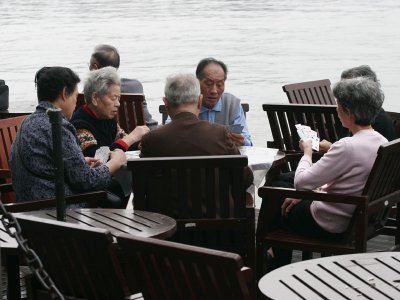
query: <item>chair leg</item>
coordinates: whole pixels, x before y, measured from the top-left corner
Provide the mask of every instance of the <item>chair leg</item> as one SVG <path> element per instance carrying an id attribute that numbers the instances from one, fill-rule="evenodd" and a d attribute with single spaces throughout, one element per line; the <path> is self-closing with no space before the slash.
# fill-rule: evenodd
<path id="1" fill-rule="evenodd" d="M 305 260 L 312 259 L 313 255 L 312 252 L 306 251 L 302 251 L 302 258 L 303 262 Z"/>
<path id="2" fill-rule="evenodd" d="M 265 266 L 266 258 L 266 250 L 262 243 L 257 243 L 256 246 L 256 280 L 258 281 L 266 272 L 266 264 Z"/>

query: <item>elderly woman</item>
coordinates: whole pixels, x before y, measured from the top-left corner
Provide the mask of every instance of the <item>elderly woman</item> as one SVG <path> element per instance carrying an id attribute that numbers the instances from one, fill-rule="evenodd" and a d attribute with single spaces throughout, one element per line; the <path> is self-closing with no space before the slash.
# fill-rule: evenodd
<path id="1" fill-rule="evenodd" d="M 311 190 L 320 187 L 324 192 L 361 195 L 363 189 L 375 159 L 379 146 L 388 140 L 374 130 L 371 126 L 382 105 L 384 97 L 379 84 L 367 78 L 343 79 L 335 85 L 333 92 L 337 102 L 337 109 L 339 117 L 343 126 L 351 131 L 352 136 L 343 138 L 333 144 L 327 153 L 316 164 L 312 163 L 311 141 L 300 141 L 300 147 L 304 150 L 304 155 L 300 161 L 295 174 L 294 184 L 296 189 L 303 190 Z M 333 238 L 337 237 L 346 230 L 355 209 L 353 205 L 287 198 L 282 205 L 282 226 L 308 236 L 317 237 Z M 291 251 L 273 248 L 277 267 L 291 262 Z"/>
<path id="2" fill-rule="evenodd" d="M 141 139 L 143 135 L 149 131 L 148 126 L 137 126 L 132 132 L 128 134 L 120 127 L 115 118 L 118 112 L 120 96 L 120 78 L 115 68 L 111 67 L 106 67 L 90 72 L 85 82 L 84 89 L 85 104 L 74 113 L 71 122 L 75 127 L 77 131 L 78 140 L 84 156 L 94 157 L 97 150 L 103 146 L 108 146 L 111 151 L 118 149 L 124 151 L 137 149 L 137 144 Z M 113 180 L 112 184 L 109 190 L 122 199 L 122 203 L 113 207 L 125 207 L 129 197 L 130 191 L 123 189 L 117 180 Z"/>
<path id="3" fill-rule="evenodd" d="M 13 188 L 16 194 L 17 201 L 28 201 L 51 198 L 55 197 L 54 169 L 52 147 L 52 134 L 51 125 L 45 110 L 52 108 L 59 108 L 63 111 L 62 128 L 62 136 L 64 164 L 65 190 L 66 195 L 107 188 L 111 182 L 111 174 L 115 173 L 122 165 L 126 164 L 126 158 L 121 149 L 111 152 L 111 159 L 105 164 L 100 164 L 97 160 L 90 158 L 85 158 L 77 144 L 76 131 L 73 125 L 68 121 L 71 117 L 76 105 L 78 91 L 77 85 L 81 79 L 70 69 L 61 67 L 45 67 L 38 71 L 35 78 L 39 103 L 34 113 L 26 117 L 19 130 L 12 146 L 10 162 L 12 176 Z"/>

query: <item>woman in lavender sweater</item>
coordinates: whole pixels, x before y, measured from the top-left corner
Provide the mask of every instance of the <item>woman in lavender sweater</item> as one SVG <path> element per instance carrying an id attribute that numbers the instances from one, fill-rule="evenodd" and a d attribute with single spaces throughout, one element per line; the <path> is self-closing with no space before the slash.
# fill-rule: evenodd
<path id="1" fill-rule="evenodd" d="M 384 96 L 378 83 L 366 78 L 359 78 L 341 80 L 334 87 L 333 92 L 338 104 L 337 109 L 339 117 L 343 126 L 351 131 L 352 136 L 341 139 L 333 144 L 327 153 L 316 163 L 312 164 L 312 155 L 311 142 L 300 140 L 300 146 L 304 152 L 296 171 L 294 182 L 295 188 L 299 190 L 312 190 L 320 187 L 324 192 L 357 195 L 361 194 L 376 157 L 379 146 L 388 140 L 375 131 L 371 126 L 382 105 Z M 281 225 L 286 228 L 308 236 L 316 237 L 335 238 L 345 231 L 348 226 L 355 208 L 354 205 L 332 203 L 317 201 L 286 198 L 282 205 L 282 211 Z M 277 249 L 273 249 L 277 267 L 291 262 L 291 250 Z"/>

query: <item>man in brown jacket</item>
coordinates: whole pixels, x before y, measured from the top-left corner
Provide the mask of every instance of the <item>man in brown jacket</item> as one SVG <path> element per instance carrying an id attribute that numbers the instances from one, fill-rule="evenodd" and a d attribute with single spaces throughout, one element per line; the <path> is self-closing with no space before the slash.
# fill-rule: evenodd
<path id="1" fill-rule="evenodd" d="M 229 136 L 228 131 L 223 125 L 200 120 L 198 117 L 202 102 L 203 97 L 200 93 L 199 81 L 192 74 L 176 74 L 168 77 L 165 86 L 165 96 L 163 99 L 166 108 L 172 120 L 170 123 L 151 131 L 142 137 L 141 148 L 141 157 L 183 156 L 225 155 L 236 155 L 241 154 Z M 253 175 L 250 169 L 246 168 L 245 179 L 248 187 L 253 181 Z"/>
<path id="2" fill-rule="evenodd" d="M 192 74 L 177 74 L 167 78 L 165 89 L 165 96 L 163 99 L 166 108 L 172 120 L 172 122 L 150 132 L 143 137 L 141 145 L 141 157 L 176 156 L 219 155 L 228 155 L 241 154 L 229 136 L 227 129 L 221 125 L 200 120 L 198 117 L 203 97 L 200 93 L 199 81 Z"/>

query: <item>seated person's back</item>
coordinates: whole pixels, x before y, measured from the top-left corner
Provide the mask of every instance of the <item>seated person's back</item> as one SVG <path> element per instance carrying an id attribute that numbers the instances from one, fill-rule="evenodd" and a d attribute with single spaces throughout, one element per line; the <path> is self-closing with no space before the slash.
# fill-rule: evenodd
<path id="1" fill-rule="evenodd" d="M 141 157 L 182 156 L 223 155 L 240 155 L 240 152 L 230 137 L 226 128 L 221 125 L 199 120 L 198 116 L 201 105 L 202 98 L 198 81 L 193 75 L 187 74 L 179 74 L 177 75 L 168 77 L 165 89 L 165 96 L 163 100 L 172 122 L 161 127 L 153 130 L 143 136 L 141 144 Z M 248 187 L 253 180 L 251 171 L 246 167 L 246 183 Z"/>
<path id="2" fill-rule="evenodd" d="M 83 156 L 77 141 L 75 128 L 69 121 L 75 108 L 78 94 L 77 85 L 80 79 L 71 69 L 59 67 L 45 67 L 38 71 L 35 78 L 39 103 L 34 113 L 26 118 L 18 131 L 16 139 L 12 147 L 10 162 L 14 190 L 18 201 L 28 201 L 55 198 L 55 174 L 53 158 L 52 133 L 51 125 L 46 112 L 49 108 L 58 108 L 62 110 L 63 116 L 61 126 L 63 149 L 65 195 L 69 195 L 107 188 L 111 182 L 111 174 L 115 173 L 127 161 L 123 151 L 112 152 L 110 161 L 106 164 L 99 164 L 96 160 Z"/>

